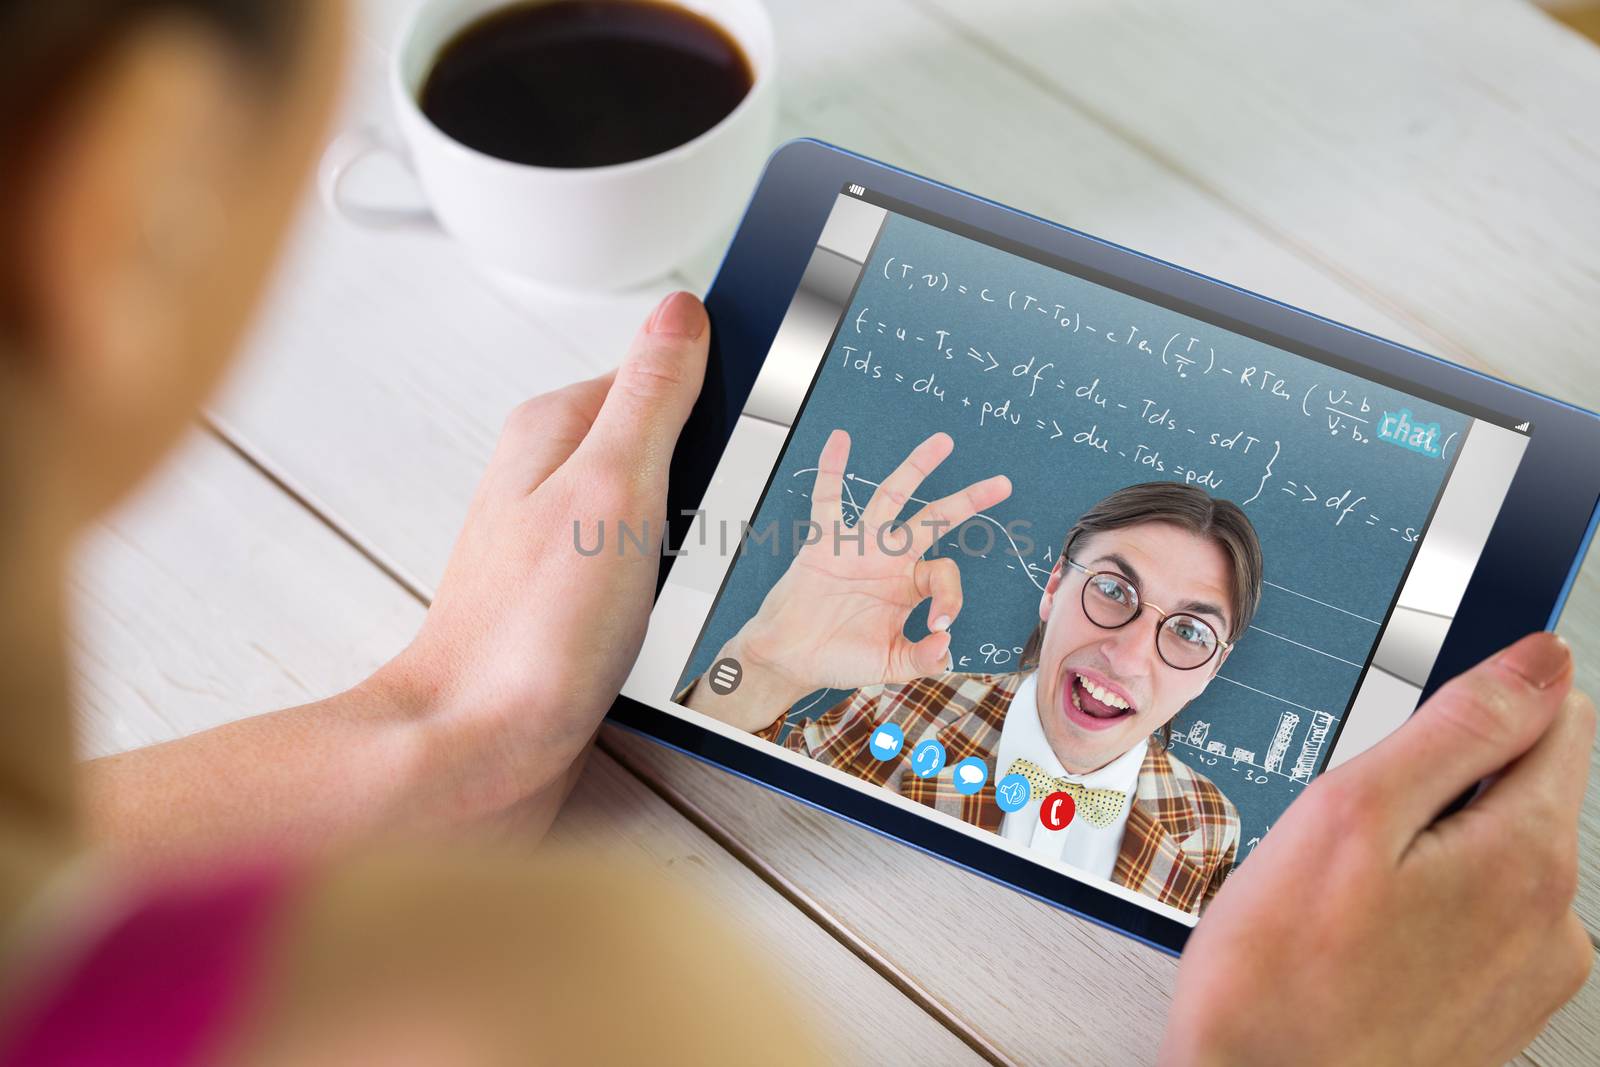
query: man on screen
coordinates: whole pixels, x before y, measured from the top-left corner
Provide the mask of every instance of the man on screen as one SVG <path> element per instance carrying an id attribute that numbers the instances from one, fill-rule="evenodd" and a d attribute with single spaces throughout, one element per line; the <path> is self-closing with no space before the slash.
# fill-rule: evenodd
<path id="1" fill-rule="evenodd" d="M 1193 913 L 1210 900 L 1234 865 L 1239 834 L 1237 810 L 1209 779 L 1167 753 L 1169 721 L 1205 689 L 1250 621 L 1261 594 L 1262 557 L 1255 531 L 1239 507 L 1178 483 L 1147 483 L 1118 490 L 1086 511 L 1072 527 L 1040 598 L 1038 623 L 1015 673 L 969 674 L 952 671 L 948 630 L 963 604 L 959 569 L 952 558 L 922 558 L 942 534 L 1010 495 L 1010 481 L 997 475 L 927 505 L 900 526 L 896 518 L 921 481 L 953 451 L 952 440 L 941 432 L 922 442 L 874 493 L 848 539 L 826 537 L 802 548 L 753 616 L 714 658 L 737 658 L 742 672 L 737 688 L 719 695 L 703 676 L 678 696 L 683 704 L 833 766 L 1001 835 L 1050 859 Z M 812 520 L 820 529 L 837 531 L 849 436 L 837 429 L 822 449 L 812 501 Z M 786 709 L 823 687 L 854 690 L 841 703 L 784 733 Z M 930 634 L 913 643 L 902 632 L 910 611 L 929 598 Z M 913 760 L 920 744 L 931 737 L 944 746 L 945 764 L 933 774 Z M 983 761 L 987 777 L 974 792 L 975 769 L 958 767 L 969 756 Z"/>

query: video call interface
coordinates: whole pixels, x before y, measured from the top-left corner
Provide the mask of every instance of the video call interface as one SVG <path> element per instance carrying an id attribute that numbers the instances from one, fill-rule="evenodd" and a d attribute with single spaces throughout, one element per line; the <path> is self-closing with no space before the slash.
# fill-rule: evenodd
<path id="1" fill-rule="evenodd" d="M 986 838 L 1001 847 L 1191 923 L 1315 776 L 1381 739 L 1413 710 L 1533 427 L 1353 372 L 1176 310 L 852 185 L 841 192 L 663 593 L 625 693 Z"/>

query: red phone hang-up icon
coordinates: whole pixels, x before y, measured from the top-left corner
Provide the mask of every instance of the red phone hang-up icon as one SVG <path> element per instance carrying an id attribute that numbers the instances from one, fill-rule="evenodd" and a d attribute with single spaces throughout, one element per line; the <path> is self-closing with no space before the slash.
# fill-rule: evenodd
<path id="1" fill-rule="evenodd" d="M 1057 791 L 1048 795 L 1041 805 L 1039 814 L 1041 822 L 1047 829 L 1058 831 L 1066 828 L 1075 816 L 1075 802 L 1071 795 L 1064 791 Z"/>

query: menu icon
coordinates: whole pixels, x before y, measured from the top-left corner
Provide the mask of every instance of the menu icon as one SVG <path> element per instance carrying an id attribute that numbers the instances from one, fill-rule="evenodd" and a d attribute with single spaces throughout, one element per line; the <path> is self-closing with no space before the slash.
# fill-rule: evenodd
<path id="1" fill-rule="evenodd" d="M 742 666 L 736 658 L 726 657 L 713 664 L 708 677 L 708 683 L 713 691 L 720 695 L 727 695 L 735 690 L 742 679 Z"/>

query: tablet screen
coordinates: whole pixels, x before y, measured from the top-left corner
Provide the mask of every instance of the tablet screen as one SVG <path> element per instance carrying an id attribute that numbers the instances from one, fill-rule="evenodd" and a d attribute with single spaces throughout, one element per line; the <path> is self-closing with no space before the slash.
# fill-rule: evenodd
<path id="1" fill-rule="evenodd" d="M 1413 711 L 1534 427 L 1285 342 L 851 185 L 840 193 L 659 601 L 625 694 L 796 762 L 1190 923 L 1309 781 L 1384 737 Z M 580 552 L 621 551 L 627 531 L 577 531 Z"/>

